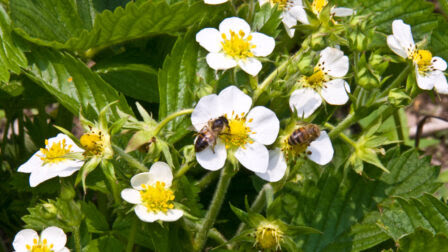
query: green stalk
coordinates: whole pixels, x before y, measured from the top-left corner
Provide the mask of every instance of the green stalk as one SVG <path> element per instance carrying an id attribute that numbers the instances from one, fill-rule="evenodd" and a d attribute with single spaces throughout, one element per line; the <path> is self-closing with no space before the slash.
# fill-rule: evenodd
<path id="1" fill-rule="evenodd" d="M 185 109 L 176 112 L 169 115 L 158 124 L 154 131 L 154 135 L 157 135 L 161 130 L 164 126 L 172 120 L 179 116 L 185 115 L 187 114 L 191 114 L 193 111 L 193 109 Z"/>
<path id="2" fill-rule="evenodd" d="M 202 190 L 206 188 L 212 182 L 218 177 L 218 172 L 212 171 L 214 172 L 209 172 L 205 175 L 197 182 L 195 184 Z"/>
<path id="3" fill-rule="evenodd" d="M 147 172 L 148 170 L 148 169 L 145 165 L 141 163 L 136 159 L 130 155 L 128 154 L 122 149 L 118 146 L 114 144 L 112 147 L 117 154 L 126 161 L 132 166 L 143 172 Z"/>
<path id="4" fill-rule="evenodd" d="M 351 139 L 349 137 L 342 133 L 339 133 L 339 137 L 344 141 L 349 144 L 353 147 L 356 148 L 356 143 Z M 330 129 L 334 129 L 335 127 L 329 123 L 325 123 L 324 126 Z"/>
<path id="5" fill-rule="evenodd" d="M 387 96 L 390 90 L 396 87 L 401 83 L 402 83 L 407 76 L 411 67 L 411 66 L 409 63 L 403 70 L 391 84 L 382 92 L 381 93 L 379 97 L 383 97 Z"/>
<path id="6" fill-rule="evenodd" d="M 77 252 L 81 252 L 81 241 L 80 236 L 79 227 L 74 227 L 73 233 L 74 237 L 75 245 L 75 251 Z"/>
<path id="7" fill-rule="evenodd" d="M 330 138 L 333 138 L 337 136 L 343 131 L 349 127 L 355 122 L 358 120 L 357 116 L 354 115 L 356 114 L 349 114 L 344 120 L 331 130 L 328 134 Z"/>
<path id="8" fill-rule="evenodd" d="M 130 231 L 127 245 L 126 250 L 126 252 L 132 252 L 134 247 L 135 237 L 137 229 L 139 222 L 139 220 L 138 219 L 134 217 L 131 227 Z"/>
<path id="9" fill-rule="evenodd" d="M 221 172 L 220 178 L 216 189 L 211 203 L 204 219 L 195 237 L 193 246 L 195 251 L 201 251 L 205 245 L 207 238 L 208 233 L 213 226 L 217 216 L 221 208 L 226 193 L 230 183 L 231 179 L 234 174 L 233 170 L 231 165 L 226 165 Z"/>
<path id="10" fill-rule="evenodd" d="M 176 178 L 178 178 L 185 174 L 195 163 L 196 162 L 189 162 L 189 163 L 182 165 L 180 169 L 176 172 L 175 177 Z"/>

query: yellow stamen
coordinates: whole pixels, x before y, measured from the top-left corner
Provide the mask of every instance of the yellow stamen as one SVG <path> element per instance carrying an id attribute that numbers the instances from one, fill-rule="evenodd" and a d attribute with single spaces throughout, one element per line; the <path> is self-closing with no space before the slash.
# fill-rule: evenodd
<path id="1" fill-rule="evenodd" d="M 80 139 L 80 142 L 82 146 L 85 150 L 85 154 L 90 155 L 100 155 L 103 153 L 105 142 L 104 136 L 101 131 L 97 131 L 93 130 L 91 132 L 83 134 Z"/>
<path id="2" fill-rule="evenodd" d="M 414 63 L 417 64 L 419 72 L 427 72 L 430 68 L 432 64 L 432 54 L 430 51 L 426 50 L 416 50 L 412 53 L 411 57 Z"/>
<path id="3" fill-rule="evenodd" d="M 48 243 L 47 239 L 43 239 L 43 241 L 38 243 L 37 239 L 33 239 L 33 244 L 32 246 L 27 244 L 26 247 L 27 250 L 31 252 L 51 252 L 55 251 L 53 250 L 54 244 L 50 244 L 48 247 Z"/>
<path id="4" fill-rule="evenodd" d="M 287 5 L 288 4 L 288 0 L 270 0 L 271 4 L 273 5 L 278 4 L 278 6 L 280 9 L 284 9 Z"/>
<path id="5" fill-rule="evenodd" d="M 315 67 L 314 72 L 311 76 L 305 77 L 307 76 L 302 77 L 299 81 L 305 89 L 306 88 L 311 88 L 317 91 L 319 91 L 323 86 L 324 88 L 325 84 L 329 79 L 327 75 L 318 67 Z"/>
<path id="6" fill-rule="evenodd" d="M 319 15 L 322 10 L 328 3 L 328 1 L 326 0 L 314 0 L 311 5 L 311 8 L 313 12 L 317 15 Z"/>
<path id="7" fill-rule="evenodd" d="M 166 213 L 169 209 L 173 209 L 175 207 L 172 203 L 175 197 L 173 191 L 168 188 L 165 188 L 165 183 L 157 181 L 154 186 L 142 184 L 143 189 L 140 192 L 142 203 L 147 209 L 148 212 L 161 212 Z"/>
<path id="8" fill-rule="evenodd" d="M 270 223 L 262 223 L 257 227 L 256 234 L 256 241 L 255 243 L 262 249 L 272 249 L 279 250 L 280 248 L 280 243 L 283 238 L 283 233 L 277 225 Z"/>
<path id="9" fill-rule="evenodd" d="M 45 163 L 57 163 L 66 160 L 65 156 L 64 158 L 63 156 L 70 152 L 72 145 L 67 146 L 65 138 L 61 141 L 53 143 L 50 147 L 45 148 L 41 148 L 40 150 L 43 155 L 38 157 Z M 46 146 L 48 146 L 49 145 L 48 138 L 45 142 Z"/>
<path id="10" fill-rule="evenodd" d="M 248 57 L 252 57 L 255 55 L 250 51 L 257 46 L 251 44 L 252 36 L 250 35 L 245 38 L 245 34 L 241 29 L 238 34 L 230 29 L 230 39 L 228 39 L 225 33 L 222 33 L 223 42 L 221 42 L 224 51 L 226 55 L 233 57 L 235 59 L 245 59 Z"/>
<path id="11" fill-rule="evenodd" d="M 229 126 L 227 130 L 223 132 L 220 136 L 224 141 L 227 148 L 234 147 L 240 147 L 244 148 L 247 143 L 254 143 L 250 138 L 250 134 L 255 134 L 251 130 L 246 123 L 246 118 L 244 117 L 244 113 L 242 113 L 241 116 L 237 115 L 232 119 L 228 119 L 229 123 Z M 253 121 L 253 119 L 249 119 L 249 123 Z M 234 112 L 231 113 L 234 114 Z"/>

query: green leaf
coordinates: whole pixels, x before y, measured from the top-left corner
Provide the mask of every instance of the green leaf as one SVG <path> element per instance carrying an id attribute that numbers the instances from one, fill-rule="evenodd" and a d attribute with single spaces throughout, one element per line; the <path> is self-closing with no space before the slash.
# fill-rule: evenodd
<path id="1" fill-rule="evenodd" d="M 446 234 L 437 234 L 435 235 L 429 231 L 421 228 L 418 228 L 415 232 L 411 234 L 406 236 L 399 240 L 399 247 L 398 252 L 421 252 L 423 251 L 428 252 L 435 252 L 446 251 L 448 244 L 448 239 Z"/>
<path id="2" fill-rule="evenodd" d="M 128 3 L 125 8 L 117 7 L 113 12 L 106 10 L 96 16 L 92 27 L 90 28 L 85 16 L 88 15 L 83 8 L 78 8 L 69 0 L 44 0 L 40 1 L 26 0 L 10 0 L 11 14 L 16 31 L 26 39 L 40 45 L 50 46 L 56 48 L 64 48 L 74 50 L 86 50 L 90 48 L 103 48 L 128 41 L 159 34 L 175 34 L 204 19 L 222 12 L 223 7 L 207 6 L 201 1 L 191 4 L 186 0 L 169 5 L 166 0 L 142 1 L 133 1 Z"/>
<path id="3" fill-rule="evenodd" d="M 97 239 L 90 241 L 88 245 L 82 249 L 82 252 L 102 252 L 100 251 L 120 252 L 125 250 L 124 244 L 119 240 L 110 235 L 106 235 L 108 236 L 103 236 Z"/>
<path id="4" fill-rule="evenodd" d="M 115 101 L 120 101 L 112 107 L 117 108 L 131 115 L 132 111 L 128 105 L 125 98 L 109 85 L 82 62 L 69 54 L 55 51 L 51 49 L 34 47 L 28 55 L 30 66 L 30 70 L 27 75 L 51 94 L 55 96 L 58 101 L 71 112 L 76 115 L 80 113 L 80 108 L 90 117 L 96 118 L 102 108 Z M 116 112 L 111 115 L 110 119 L 114 120 L 120 118 Z"/>
<path id="5" fill-rule="evenodd" d="M 258 8 L 261 8 L 255 13 L 254 17 L 253 26 L 253 30 L 255 30 L 275 38 L 279 34 L 280 30 L 278 28 L 281 22 L 281 18 L 280 18 L 282 11 L 276 7 L 272 8 L 270 4 L 271 3 L 267 3 L 262 6 Z"/>
<path id="6" fill-rule="evenodd" d="M 390 236 L 395 240 L 399 239 L 403 236 L 415 232 L 417 227 L 421 227 L 435 234 L 440 232 L 443 233 L 448 234 L 448 206 L 433 196 L 428 194 L 426 194 L 418 198 L 406 199 L 398 196 L 389 209 L 385 210 L 380 220 L 379 226 Z"/>
<path id="7" fill-rule="evenodd" d="M 96 233 L 101 233 L 105 231 L 109 230 L 109 226 L 104 215 L 100 212 L 98 210 L 95 205 L 91 202 L 81 202 L 81 208 L 85 217 L 85 219 L 87 226 L 89 232 Z"/>
<path id="8" fill-rule="evenodd" d="M 166 58 L 162 68 L 159 72 L 158 77 L 159 93 L 160 97 L 159 120 L 161 120 L 170 114 L 178 111 L 182 109 L 191 108 L 195 100 L 195 90 L 199 88 L 202 81 L 206 80 L 205 76 L 213 73 L 205 62 L 205 52 L 195 40 L 195 32 L 189 32 L 186 36 L 178 39 L 175 44 L 170 55 Z M 180 139 L 188 133 L 191 124 L 189 116 L 181 116 L 169 122 L 165 128 L 170 132 L 177 132 L 169 138 L 170 142 L 174 142 Z"/>
<path id="9" fill-rule="evenodd" d="M 446 31 L 448 28 L 448 22 L 444 19 L 440 19 L 439 25 L 437 29 L 433 32 L 431 39 L 431 48 L 434 55 L 437 56 L 441 57 L 445 59 L 448 59 L 448 33 L 447 35 Z"/>
<path id="10" fill-rule="evenodd" d="M 159 99 L 157 81 L 157 71 L 149 66 L 142 64 L 128 64 L 124 65 L 114 65 L 100 68 L 95 70 L 103 79 L 116 89 L 126 95 L 136 99 L 146 101 L 152 103 L 158 103 Z"/>
<path id="11" fill-rule="evenodd" d="M 426 192 L 433 192 L 441 185 L 435 181 L 439 172 L 439 168 L 430 165 L 430 158 L 419 159 L 418 151 L 410 150 L 401 154 L 395 148 L 387 152 L 386 156 L 383 161 L 390 173 L 381 173 L 368 164 L 365 168 L 365 172 L 376 172 L 375 178 L 365 179 L 348 169 L 346 176 L 340 171 L 336 171 L 331 167 L 326 167 L 317 183 L 306 179 L 303 185 L 299 186 L 295 183 L 288 183 L 272 204 L 269 210 L 269 216 L 280 217 L 288 224 L 309 226 L 322 231 L 323 235 L 309 235 L 299 241 L 304 251 L 336 251 L 350 251 L 355 248 L 369 248 L 389 238 L 376 228 L 371 226 L 354 226 L 374 213 L 378 213 L 378 206 L 390 204 L 393 195 L 405 197 L 418 196 Z M 374 219 L 363 224 L 375 223 Z"/>
<path id="12" fill-rule="evenodd" d="M 12 35 L 11 27 L 11 22 L 8 15 L 2 6 L 0 6 L 0 69 L 0 81 L 4 82 L 8 82 L 10 77 L 10 71 L 14 73 L 19 74 L 21 71 L 20 67 L 27 67 L 27 60 L 24 54 L 18 46 L 14 42 Z"/>

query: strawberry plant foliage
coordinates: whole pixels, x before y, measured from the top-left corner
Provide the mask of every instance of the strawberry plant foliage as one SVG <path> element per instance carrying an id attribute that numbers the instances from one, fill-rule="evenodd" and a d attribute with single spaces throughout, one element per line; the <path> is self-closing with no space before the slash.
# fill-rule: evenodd
<path id="1" fill-rule="evenodd" d="M 81 0 L 10 0 L 0 2 L 0 189 L 2 193 L 0 226 L 7 251 L 40 250 L 101 251 L 385 251 L 443 251 L 448 241 L 448 207 L 439 167 L 431 164 L 431 157 L 411 145 L 404 110 L 420 93 L 428 93 L 436 99 L 448 94 L 445 72 L 448 58 L 446 0 L 437 5 L 423 0 L 305 0 L 301 1 L 227 0 L 147 0 L 125 1 Z"/>

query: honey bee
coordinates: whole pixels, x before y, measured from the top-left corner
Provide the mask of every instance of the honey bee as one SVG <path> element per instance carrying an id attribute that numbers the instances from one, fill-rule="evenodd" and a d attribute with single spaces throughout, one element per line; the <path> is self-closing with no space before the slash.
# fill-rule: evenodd
<path id="1" fill-rule="evenodd" d="M 214 154 L 214 147 L 216 144 L 218 136 L 227 128 L 229 127 L 229 123 L 226 117 L 224 116 L 220 116 L 219 118 L 210 120 L 199 132 L 195 141 L 195 146 L 194 144 L 195 150 L 196 152 L 200 152 L 202 151 L 209 146 L 211 146 L 211 148 Z"/>
<path id="2" fill-rule="evenodd" d="M 320 135 L 320 130 L 318 126 L 314 124 L 308 124 L 306 125 L 301 127 L 297 129 L 292 133 L 288 139 L 288 144 L 292 146 L 303 144 L 309 145 L 312 141 L 316 140 Z"/>

